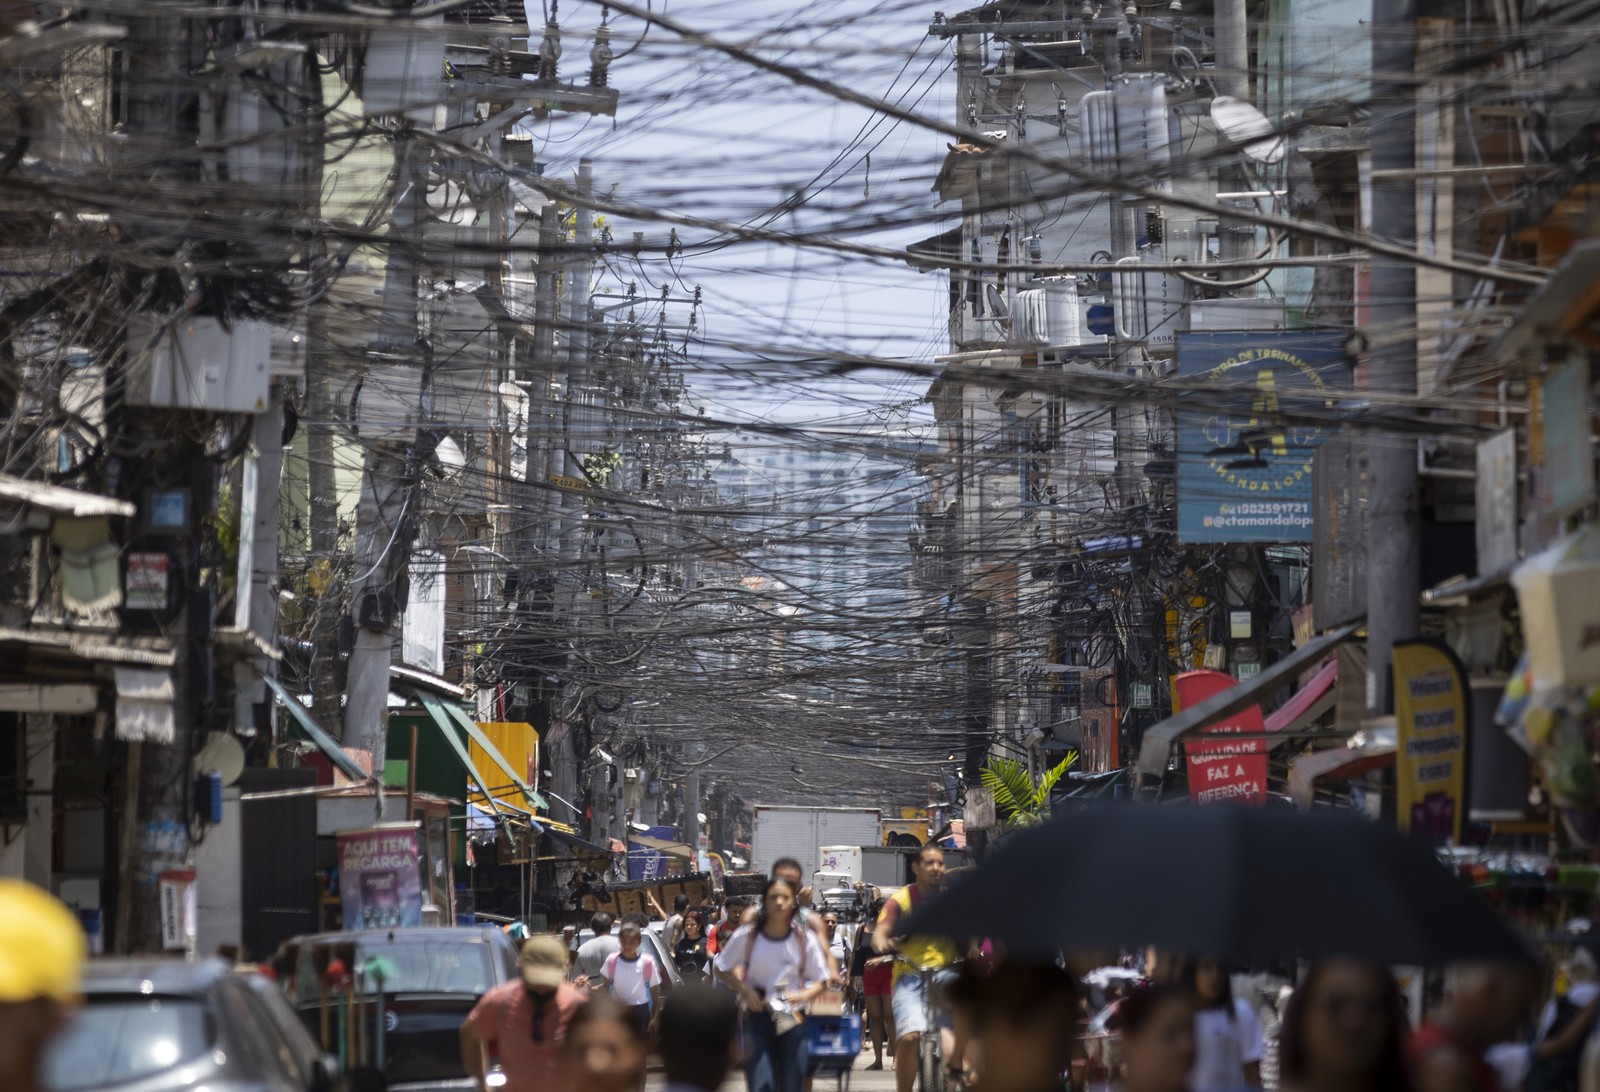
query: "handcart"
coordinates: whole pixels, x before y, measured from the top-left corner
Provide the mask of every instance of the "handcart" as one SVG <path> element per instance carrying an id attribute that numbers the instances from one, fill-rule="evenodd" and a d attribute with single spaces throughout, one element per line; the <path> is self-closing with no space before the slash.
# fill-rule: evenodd
<path id="1" fill-rule="evenodd" d="M 809 1053 L 808 1072 L 812 1074 L 830 1074 L 835 1076 L 839 1092 L 848 1092 L 851 1073 L 862 1048 L 862 1023 L 859 1014 L 847 1011 L 836 1015 L 810 1015 L 805 1022 Z"/>

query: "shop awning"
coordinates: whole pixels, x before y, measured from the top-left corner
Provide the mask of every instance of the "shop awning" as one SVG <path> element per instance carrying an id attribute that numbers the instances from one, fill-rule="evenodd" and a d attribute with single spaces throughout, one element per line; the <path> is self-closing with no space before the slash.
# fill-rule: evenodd
<path id="1" fill-rule="evenodd" d="M 517 773 L 479 726 L 452 703 L 443 705 L 446 712 L 467 734 L 470 739 L 481 748 L 508 779 L 509 783 L 520 790 L 530 809 L 537 810 L 549 810 L 548 802 Z"/>
<path id="2" fill-rule="evenodd" d="M 363 769 L 343 750 L 341 746 L 318 725 L 303 704 L 289 693 L 277 678 L 264 672 L 258 671 L 264 682 L 289 712 L 304 734 L 326 755 L 336 768 L 354 783 L 361 784 L 373 776 Z"/>
<path id="3" fill-rule="evenodd" d="M 686 844 L 640 835 L 632 835 L 629 840 L 631 844 L 647 849 L 683 859 L 692 861 L 695 857 L 694 851 Z"/>
<path id="4" fill-rule="evenodd" d="M 1397 746 L 1396 735 L 1393 726 L 1362 731 L 1346 745 L 1301 756 L 1290 763 L 1288 780 L 1289 794 L 1297 806 L 1309 809 L 1313 804 L 1316 780 L 1350 780 L 1394 763 Z"/>
<path id="5" fill-rule="evenodd" d="M 574 856 L 586 856 L 610 858 L 612 851 L 606 847 L 588 841 L 551 825 L 545 825 L 545 834 L 558 842 L 567 846 L 574 851 Z"/>
<path id="6" fill-rule="evenodd" d="M 500 807 L 480 777 L 461 738 L 457 733 L 446 706 L 433 694 L 418 688 L 414 693 L 439 729 L 451 750 L 455 754 L 470 780 L 475 783 L 485 802 L 487 810 L 498 816 Z"/>
<path id="7" fill-rule="evenodd" d="M 1135 789 L 1142 793 L 1148 783 L 1159 783 L 1170 763 L 1174 746 L 1188 734 L 1261 701 L 1333 652 L 1336 646 L 1359 630 L 1359 623 L 1351 623 L 1314 639 L 1254 677 L 1229 688 L 1152 726 L 1145 733 L 1135 768 Z"/>
<path id="8" fill-rule="evenodd" d="M 1334 687 L 1337 680 L 1337 660 L 1328 663 L 1304 686 L 1281 707 L 1265 718 L 1264 727 L 1267 732 L 1297 732 L 1313 722 L 1334 705 L 1335 700 Z"/>

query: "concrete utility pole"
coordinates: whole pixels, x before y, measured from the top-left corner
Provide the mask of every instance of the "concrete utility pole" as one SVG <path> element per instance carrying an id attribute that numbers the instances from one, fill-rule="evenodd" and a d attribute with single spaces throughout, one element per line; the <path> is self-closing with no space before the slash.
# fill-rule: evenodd
<path id="1" fill-rule="evenodd" d="M 1417 635 L 1420 619 L 1420 519 L 1415 440 L 1407 436 L 1374 434 L 1368 454 L 1367 703 L 1369 715 L 1383 715 L 1391 709 L 1390 663 L 1394 642 Z M 1371 99 L 1374 105 L 1371 154 L 1372 232 L 1381 239 L 1407 247 L 1415 246 L 1415 194 L 1411 171 L 1415 160 L 1415 89 L 1409 78 L 1414 68 L 1415 0 L 1373 0 L 1373 43 Z M 1368 376 L 1370 390 L 1377 396 L 1416 393 L 1415 331 L 1416 317 L 1415 266 L 1397 258 L 1375 255 L 1371 262 Z"/>
<path id="2" fill-rule="evenodd" d="M 191 620 L 210 626 L 196 577 L 199 513 L 214 492 L 204 451 L 172 412 L 130 411 L 120 423 L 130 447 L 151 444 L 158 454 L 138 468 L 152 480 L 188 488 L 191 531 L 171 541 L 176 563 L 171 578 L 180 584 L 183 606 L 165 632 L 177 654 L 173 670 L 174 734 L 172 742 L 130 743 L 124 800 L 135 807 L 124 812 L 122 844 L 126 851 L 119 883 L 118 932 L 114 939 L 118 951 L 162 951 L 158 883 L 162 872 L 187 866 L 191 858 L 187 804 L 194 718 L 199 711 L 193 668 L 210 662 L 191 648 Z M 123 88 L 127 105 L 127 153 L 156 186 L 185 186 L 197 181 L 194 162 L 183 156 L 195 141 L 190 110 L 190 74 L 200 65 L 205 49 L 197 44 L 196 22 L 181 16 L 175 6 L 152 5 L 132 22 Z"/>
<path id="3" fill-rule="evenodd" d="M 1250 103 L 1252 97 L 1249 64 L 1249 34 L 1245 0 L 1215 0 L 1214 28 L 1215 40 L 1215 75 L 1213 81 L 1218 94 Z M 1256 232 L 1251 224 L 1233 219 L 1221 219 L 1218 224 L 1220 257 L 1226 260 L 1238 260 L 1254 250 Z M 1219 181 L 1224 192 L 1242 192 L 1252 188 L 1247 182 L 1247 175 L 1242 168 L 1225 166 L 1219 172 Z"/>
<path id="4" fill-rule="evenodd" d="M 574 259 L 567 273 L 564 329 L 566 372 L 563 406 L 564 416 L 561 447 L 555 454 L 552 473 L 581 478 L 582 467 L 566 466 L 567 451 L 580 457 L 591 452 L 592 437 L 584 434 L 593 419 L 590 360 L 590 284 L 593 274 L 593 214 L 587 203 L 592 194 L 592 166 L 589 158 L 582 158 L 577 172 L 573 246 Z M 560 541 L 560 558 L 563 571 L 574 571 L 578 557 L 584 508 L 581 497 L 563 493 Z M 570 610 L 576 611 L 579 600 L 571 588 Z"/>
<path id="5" fill-rule="evenodd" d="M 407 441 L 390 438 L 369 443 L 364 461 L 358 506 L 352 610 L 356 636 L 349 658 L 343 740 L 347 745 L 370 751 L 373 772 L 381 775 L 386 757 L 387 701 L 393 645 L 392 629 L 401 614 L 397 593 L 407 573 L 418 518 L 415 464 L 418 439 L 414 426 Z M 395 199 L 378 336 L 373 345 L 369 371 L 416 369 L 422 373 L 422 397 L 418 421 L 427 419 L 429 378 L 418 363 L 418 267 L 411 237 L 426 215 L 427 153 L 407 128 L 397 134 L 395 157 Z M 383 382 L 376 374 L 369 382 Z"/>

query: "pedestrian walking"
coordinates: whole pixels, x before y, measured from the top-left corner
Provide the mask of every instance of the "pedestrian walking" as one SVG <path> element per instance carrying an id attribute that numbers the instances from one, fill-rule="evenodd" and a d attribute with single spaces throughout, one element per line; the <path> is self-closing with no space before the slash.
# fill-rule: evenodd
<path id="1" fill-rule="evenodd" d="M 1528 967 L 1499 963 L 1458 966 L 1448 973 L 1445 997 L 1437 1012 L 1411 1036 L 1409 1051 L 1413 1083 L 1418 1092 L 1501 1092 L 1500 1078 L 1485 1057 L 1492 1046 L 1513 1038 L 1529 1009 L 1533 997 L 1534 981 Z"/>
<path id="2" fill-rule="evenodd" d="M 684 936 L 684 921 L 689 908 L 690 900 L 688 895 L 679 893 L 674 900 L 674 913 L 666 919 L 662 931 L 662 935 L 667 951 L 674 951 L 678 942 Z"/>
<path id="3" fill-rule="evenodd" d="M 744 1032 L 748 1092 L 801 1092 L 806 1074 L 806 1032 L 801 1023 L 801 1008 L 824 990 L 828 975 L 825 955 L 814 933 L 795 921 L 795 890 L 787 881 L 776 879 L 767 882 L 757 920 L 741 926 L 727 941 L 715 960 L 717 975 L 736 991 L 745 1011 Z"/>
<path id="4" fill-rule="evenodd" d="M 822 914 L 822 920 L 827 941 L 827 949 L 840 978 L 833 985 L 843 985 L 843 977 L 851 966 L 851 936 L 849 931 L 841 928 L 837 912 L 829 910 Z"/>
<path id="5" fill-rule="evenodd" d="M 858 930 L 854 950 L 852 973 L 862 996 L 874 1052 L 874 1060 L 867 1068 L 871 1070 L 883 1070 L 884 1044 L 890 1043 L 892 1060 L 895 1035 L 892 1007 L 890 1003 L 893 955 L 876 955 L 872 945 L 873 931 L 882 914 L 885 900 L 879 898 L 872 906 L 869 914 Z"/>
<path id="6" fill-rule="evenodd" d="M 1557 990 L 1544 1007 L 1535 1036 L 1524 1086 L 1525 1092 L 1577 1092 L 1584 1046 L 1600 1015 L 1600 982 L 1596 981 L 1596 961 L 1588 949 L 1579 949 L 1561 963 Z"/>
<path id="7" fill-rule="evenodd" d="M 1409 1029 L 1402 996 L 1391 974 L 1382 966 L 1347 960 L 1325 960 L 1312 964 L 1287 1004 L 1280 1032 L 1279 1081 L 1282 1092 L 1409 1092 L 1411 1085 L 1405 1050 Z"/>
<path id="8" fill-rule="evenodd" d="M 1263 1041 L 1259 1022 L 1252 1008 L 1246 1001 L 1234 997 L 1227 969 L 1219 959 L 1201 956 L 1187 966 L 1181 979 L 1195 1002 L 1195 1033 L 1196 1063 L 1190 1078 L 1191 1092 L 1235 1092 L 1260 1086 L 1260 1062 L 1263 1052 Z"/>
<path id="9" fill-rule="evenodd" d="M 41 1087 L 41 1069 L 48 1044 L 65 1025 L 79 1002 L 80 978 L 87 951 L 87 940 L 75 916 L 66 906 L 37 886 L 16 880 L 0 879 L 0 1088 L 12 1092 L 37 1092 Z"/>
<path id="10" fill-rule="evenodd" d="M 619 939 L 612 935 L 614 919 L 610 913 L 602 911 L 591 916 L 590 927 L 594 936 L 580 945 L 573 964 L 574 977 L 580 986 L 589 987 L 598 979 L 609 956 L 620 949 Z"/>
<path id="11" fill-rule="evenodd" d="M 1109 1028 L 1120 1037 L 1121 1078 L 1116 1087 L 1122 1092 L 1191 1092 L 1189 1080 L 1196 1061 L 1195 1006 L 1188 992 L 1172 986 L 1146 986 L 1134 990 L 1119 1003 Z"/>
<path id="12" fill-rule="evenodd" d="M 697 910 L 686 911 L 683 923 L 683 933 L 673 950 L 673 957 L 680 975 L 687 981 L 701 979 L 707 976 L 710 956 L 701 913 Z"/>
<path id="13" fill-rule="evenodd" d="M 561 1092 L 641 1092 L 646 1079 L 647 1045 L 627 1007 L 610 998 L 599 995 L 584 1005 L 572 1019 L 559 1053 L 559 1063 L 554 1087 Z"/>
<path id="14" fill-rule="evenodd" d="M 952 1063 L 976 1075 L 972 1085 L 978 1092 L 1059 1092 L 1070 1069 L 1077 1041 L 1079 1014 L 1076 983 L 1070 975 L 1055 965 L 1006 961 L 985 975 L 973 964 L 964 969 L 950 988 L 958 1025 L 969 1029 L 964 1053 Z"/>
<path id="15" fill-rule="evenodd" d="M 947 938 L 930 936 L 894 937 L 900 919 L 911 914 L 925 898 L 943 888 L 946 871 L 942 849 L 934 843 L 921 847 L 912 862 L 914 881 L 886 902 L 874 932 L 873 947 L 881 954 L 898 953 L 904 958 L 892 965 L 891 1003 L 896 1037 L 894 1051 L 897 1092 L 913 1092 L 922 1033 L 939 1034 L 943 1039 L 943 1057 L 950 1058 L 954 1050 L 953 1022 L 948 1013 L 939 1013 L 936 1027 L 929 1027 L 922 993 L 950 980 L 954 975 L 949 969 L 958 957 L 958 949 Z"/>
<path id="16" fill-rule="evenodd" d="M 495 987 L 481 997 L 459 1030 L 462 1065 L 482 1090 L 491 1070 L 504 1077 L 504 1092 L 584 1092 L 583 1088 L 560 1085 L 558 1075 L 559 1049 L 574 1015 L 587 1001 L 587 993 L 566 980 L 567 950 L 560 937 L 536 935 L 523 943 L 519 957 L 520 978 Z"/>
<path id="17" fill-rule="evenodd" d="M 625 1007 L 634 1021 L 641 1038 L 648 1038 L 653 1015 L 660 1003 L 662 975 L 653 955 L 642 952 L 642 931 L 636 922 L 625 922 L 618 932 L 619 950 L 608 957 L 602 969 L 600 988 L 609 988 L 610 996 Z"/>
<path id="18" fill-rule="evenodd" d="M 774 862 L 771 871 L 771 878 L 785 880 L 795 893 L 796 922 L 815 934 L 824 952 L 828 965 L 829 980 L 835 982 L 840 981 L 841 969 L 830 950 L 830 940 L 826 932 L 822 916 L 811 904 L 812 889 L 804 884 L 803 868 L 795 858 L 783 857 Z M 753 907 L 746 910 L 742 922 L 749 923 L 758 911 Z"/>
<path id="19" fill-rule="evenodd" d="M 702 984 L 688 985 L 674 991 L 664 1004 L 659 1025 L 660 1050 L 667 1083 L 666 1092 L 718 1092 L 737 1061 L 738 1005 L 731 993 Z"/>

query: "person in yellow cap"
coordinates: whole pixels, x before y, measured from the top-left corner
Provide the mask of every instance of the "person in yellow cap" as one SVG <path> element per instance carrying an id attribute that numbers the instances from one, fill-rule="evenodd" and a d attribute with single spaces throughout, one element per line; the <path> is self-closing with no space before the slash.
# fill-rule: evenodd
<path id="1" fill-rule="evenodd" d="M 79 1000 L 80 978 L 87 951 L 87 940 L 74 914 L 64 904 L 33 884 L 0 878 L 0 1088 L 13 1092 L 36 1092 L 40 1087 L 39 1066 L 48 1042 L 64 1024 Z"/>

